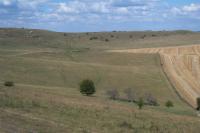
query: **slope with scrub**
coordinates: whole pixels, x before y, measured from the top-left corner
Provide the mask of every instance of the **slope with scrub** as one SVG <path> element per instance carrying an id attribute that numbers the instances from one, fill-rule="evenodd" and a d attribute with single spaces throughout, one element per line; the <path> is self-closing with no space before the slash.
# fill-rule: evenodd
<path id="1" fill-rule="evenodd" d="M 117 50 L 114 52 L 121 52 L 142 53 L 159 53 L 161 58 L 161 64 L 163 67 L 165 72 L 181 97 L 189 103 L 192 107 L 196 108 L 198 107 L 197 102 L 197 98 L 199 98 L 200 96 L 200 45 L 189 45 L 191 46 L 186 46 L 158 48 L 135 49 L 123 50 Z"/>

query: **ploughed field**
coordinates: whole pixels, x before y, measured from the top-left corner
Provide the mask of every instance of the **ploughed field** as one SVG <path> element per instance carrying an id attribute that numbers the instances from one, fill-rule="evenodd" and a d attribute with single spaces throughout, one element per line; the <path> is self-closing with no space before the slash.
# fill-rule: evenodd
<path id="1" fill-rule="evenodd" d="M 176 89 L 179 95 L 191 105 L 192 107 L 197 108 L 197 100 L 200 96 L 200 45 L 192 45 L 188 46 L 178 46 L 174 47 L 156 48 L 137 49 L 121 50 L 115 52 L 121 52 L 142 53 L 148 53 L 150 54 L 155 53 L 159 53 L 160 55 L 161 60 L 161 64 L 166 74 L 173 85 Z"/>

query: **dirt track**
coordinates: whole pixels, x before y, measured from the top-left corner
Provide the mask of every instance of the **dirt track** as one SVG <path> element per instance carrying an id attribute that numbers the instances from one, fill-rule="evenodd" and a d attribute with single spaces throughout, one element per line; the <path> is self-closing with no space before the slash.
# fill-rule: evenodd
<path id="1" fill-rule="evenodd" d="M 161 58 L 161 64 L 164 70 L 171 82 L 174 86 L 181 97 L 187 101 L 192 107 L 196 108 L 197 106 L 197 98 L 200 97 L 200 45 L 192 45 L 188 46 L 173 47 L 153 48 L 136 49 L 118 50 L 114 50 L 110 52 L 119 52 L 140 53 L 159 53 Z"/>

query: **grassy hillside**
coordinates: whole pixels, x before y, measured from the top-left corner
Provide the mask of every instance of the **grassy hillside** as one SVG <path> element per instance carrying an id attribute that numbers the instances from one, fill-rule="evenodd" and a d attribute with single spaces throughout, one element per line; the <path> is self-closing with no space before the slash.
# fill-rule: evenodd
<path id="1" fill-rule="evenodd" d="M 84 132 L 162 132 L 198 132 L 200 128 L 199 126 L 200 122 L 196 116 L 196 112 L 179 98 L 161 69 L 159 56 L 155 54 L 108 53 L 106 50 L 113 49 L 118 49 L 180 45 L 195 44 L 199 43 L 200 34 L 187 31 L 163 32 L 121 32 L 99 33 L 59 33 L 37 30 L 15 29 L 0 29 L 0 108 L 1 112 L 0 117 L 0 132 L 47 132 Z M 138 98 L 150 93 L 157 99 L 160 106 L 155 107 L 151 106 L 145 106 L 143 110 L 138 110 L 136 104 L 120 101 L 113 101 L 107 98 L 106 92 L 114 88 L 120 92 L 121 97 L 125 99 L 124 90 L 127 88 L 131 88 Z M 87 78 L 92 79 L 97 87 L 97 93 L 92 97 L 86 97 L 81 95 L 78 89 L 78 85 L 82 80 Z M 164 105 L 167 100 L 173 101 L 175 107 L 168 109 Z M 3 85 L 4 81 L 14 81 L 15 87 L 6 87 Z"/>
<path id="2" fill-rule="evenodd" d="M 0 39 L 1 45 L 0 43 L 1 48 L 8 49 L 26 49 L 31 48 L 33 51 L 33 48 L 37 49 L 41 48 L 56 49 L 81 50 L 81 51 L 90 49 L 94 50 L 111 49 L 137 48 L 155 47 L 168 46 L 186 45 L 195 44 L 199 44 L 200 42 L 199 38 L 200 34 L 199 32 L 181 31 L 175 31 L 171 32 L 165 31 L 155 32 L 151 31 L 139 32 L 111 32 L 89 33 L 59 33 L 47 31 L 39 30 L 15 29 L 0 29 Z"/>

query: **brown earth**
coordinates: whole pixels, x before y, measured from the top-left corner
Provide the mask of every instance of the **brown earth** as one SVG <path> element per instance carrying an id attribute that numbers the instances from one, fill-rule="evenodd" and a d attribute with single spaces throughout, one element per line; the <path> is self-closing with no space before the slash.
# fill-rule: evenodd
<path id="1" fill-rule="evenodd" d="M 188 46 L 184 46 L 170 47 L 150 48 L 137 49 L 117 50 L 113 50 L 110 52 L 119 52 L 140 53 L 145 53 L 154 54 L 158 53 L 160 55 L 161 59 L 161 65 L 162 65 L 165 72 L 171 82 L 176 89 L 176 90 L 182 98 L 188 102 L 192 107 L 197 108 L 197 98 L 200 97 L 200 45 L 192 45 Z"/>

